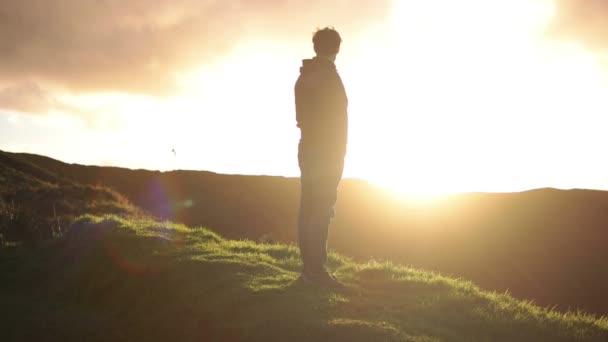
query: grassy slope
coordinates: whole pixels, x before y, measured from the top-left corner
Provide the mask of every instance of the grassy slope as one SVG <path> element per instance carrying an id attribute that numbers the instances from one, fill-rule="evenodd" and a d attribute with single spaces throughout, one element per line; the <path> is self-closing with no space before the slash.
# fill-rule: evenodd
<path id="1" fill-rule="evenodd" d="M 358 264 L 338 255 L 331 254 L 330 267 L 349 284 L 349 291 L 335 292 L 307 287 L 297 281 L 299 262 L 298 250 L 291 246 L 226 240 L 203 228 L 191 229 L 181 225 L 137 219 L 122 219 L 114 216 L 90 217 L 79 219 L 67 236 L 37 250 L 19 249 L 0 250 L 0 298 L 1 318 L 0 341 L 28 340 L 93 341 L 121 340 L 172 341 L 314 341 L 318 340 L 355 341 L 606 341 L 608 337 L 608 321 L 575 314 L 559 314 L 514 299 L 507 295 L 484 292 L 470 283 L 387 263 Z"/>
<path id="2" fill-rule="evenodd" d="M 333 249 L 364 262 L 371 256 L 470 279 L 484 288 L 502 292 L 508 289 L 515 297 L 533 300 L 541 305 L 557 305 L 559 309 L 580 308 L 588 312 L 608 315 L 608 273 L 603 271 L 608 254 L 608 191 L 542 189 L 513 194 L 464 194 L 426 205 L 407 204 L 377 188 L 357 180 L 344 180 L 340 187 L 337 206 L 337 217 L 332 223 L 329 242 Z M 43 171 L 84 184 L 111 186 L 140 208 L 161 217 L 192 226 L 209 226 L 226 237 L 288 242 L 295 241 L 299 187 L 299 180 L 275 177 L 225 175 L 194 171 L 159 172 L 68 164 L 43 156 L 0 152 L 0 168 L 3 156 L 28 162 L 38 168 L 14 166 L 25 173 L 44 179 Z M 75 203 L 74 199 L 66 199 L 65 203 Z"/>
<path id="3" fill-rule="evenodd" d="M 62 231 L 77 217 L 84 213 L 103 214 L 110 213 L 133 216 L 138 214 L 142 211 L 134 206 L 124 197 L 115 191 L 103 186 L 79 183 L 59 176 L 51 171 L 42 168 L 17 155 L 0 151 L 0 233 L 7 240 L 23 241 L 23 226 L 35 224 L 37 239 L 47 239 L 53 237 L 57 232 L 57 221 Z M 8 220 L 7 206 L 14 206 L 14 211 L 22 212 L 24 219 L 28 221 L 20 223 L 13 219 Z"/>

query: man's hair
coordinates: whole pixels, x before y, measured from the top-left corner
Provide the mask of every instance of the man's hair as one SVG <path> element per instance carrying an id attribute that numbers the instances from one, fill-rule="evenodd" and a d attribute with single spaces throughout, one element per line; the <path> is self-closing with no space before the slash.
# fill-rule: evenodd
<path id="1" fill-rule="evenodd" d="M 341 38 L 338 32 L 332 27 L 324 27 L 326 28 L 319 29 L 315 32 L 312 39 L 314 47 L 314 51 L 319 55 L 331 55 L 336 54 L 340 51 Z"/>

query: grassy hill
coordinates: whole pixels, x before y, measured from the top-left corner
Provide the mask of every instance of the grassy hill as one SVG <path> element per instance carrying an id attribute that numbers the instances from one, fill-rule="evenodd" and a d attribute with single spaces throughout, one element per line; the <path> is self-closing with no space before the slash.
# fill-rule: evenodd
<path id="1" fill-rule="evenodd" d="M 83 184 L 68 178 L 64 178 L 17 155 L 0 152 L 0 246 L 4 242 L 19 241 L 31 243 L 36 243 L 63 234 L 72 221 L 78 216 L 84 213 L 100 214 L 111 213 L 122 215 L 136 215 L 142 211 L 132 205 L 126 198 L 114 190 L 101 185 Z"/>
<path id="2" fill-rule="evenodd" d="M 243 240 L 227 240 L 204 228 L 191 228 L 178 224 L 143 219 L 85 216 L 75 222 L 69 233 L 36 249 L 10 248 L 0 249 L 0 341 L 42 340 L 52 341 L 384 341 L 608 341 L 608 320 L 574 313 L 563 314 L 540 308 L 505 295 L 483 291 L 471 283 L 389 263 L 358 263 L 337 254 L 330 255 L 330 266 L 348 285 L 348 289 L 336 292 L 308 287 L 296 281 L 300 266 L 297 247 L 278 244 L 259 244 Z"/>
<path id="3" fill-rule="evenodd" d="M 515 297 L 533 301 L 542 306 L 557 306 L 560 310 L 579 309 L 602 315 L 608 315 L 608 274 L 603 271 L 608 252 L 608 191 L 540 189 L 518 193 L 474 193 L 458 195 L 423 205 L 405 202 L 363 181 L 346 179 L 341 183 L 336 216 L 330 232 L 330 247 L 356 260 L 385 259 L 472 280 L 483 288 L 503 292 L 508 290 Z M 67 164 L 44 156 L 0 152 L 13 170 L 56 184 L 52 179 L 60 179 L 96 189 L 109 189 L 122 195 L 131 203 L 157 217 L 194 226 L 208 226 L 228 238 L 247 238 L 259 241 L 295 242 L 295 225 L 298 205 L 299 187 L 298 179 L 280 177 L 227 175 L 195 171 L 180 171 L 164 172 Z M 116 200 L 112 210 L 120 210 L 121 200 Z M 48 200 L 45 208 L 52 208 Z"/>

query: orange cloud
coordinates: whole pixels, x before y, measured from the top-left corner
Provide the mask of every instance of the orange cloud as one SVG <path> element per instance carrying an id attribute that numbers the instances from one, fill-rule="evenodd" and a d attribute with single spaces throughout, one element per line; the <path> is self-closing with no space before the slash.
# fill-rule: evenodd
<path id="1" fill-rule="evenodd" d="M 13 85 L 1 91 L 0 107 L 9 108 L 16 107 L 29 112 L 44 112 L 43 108 L 53 102 L 32 84 L 48 85 L 78 92 L 112 91 L 160 96 L 174 93 L 177 89 L 175 78 L 176 74 L 220 58 L 243 37 L 258 34 L 270 39 L 308 39 L 316 25 L 329 24 L 354 32 L 382 19 L 390 9 L 390 0 L 358 0 L 355 7 L 351 1 L 295 0 L 233 0 L 58 0 L 52 1 L 21 0 L 8 2 L 0 8 L 0 78 L 6 84 Z M 29 91 L 29 99 L 23 92 Z"/>
<path id="2" fill-rule="evenodd" d="M 98 117 L 100 113 L 97 109 L 89 109 L 80 107 L 76 105 L 59 100 L 54 94 L 43 88 L 38 84 L 33 82 L 23 82 L 12 86 L 0 87 L 0 109 L 33 115 L 42 115 L 47 114 L 53 111 L 57 111 L 80 118 L 89 127 L 99 126 Z"/>
<path id="3" fill-rule="evenodd" d="M 26 82 L 9 87 L 0 88 L 0 108 L 20 112 L 25 112 L 33 114 L 41 114 L 46 113 L 59 105 L 59 102 L 53 97 L 41 88 L 38 84 L 30 82 Z"/>
<path id="4" fill-rule="evenodd" d="M 604 51 L 608 50 L 608 16 L 608 1 L 604 0 L 554 0 L 556 7 L 555 18 L 551 26 L 550 31 L 558 37 L 577 40 L 586 46 L 595 50 Z"/>

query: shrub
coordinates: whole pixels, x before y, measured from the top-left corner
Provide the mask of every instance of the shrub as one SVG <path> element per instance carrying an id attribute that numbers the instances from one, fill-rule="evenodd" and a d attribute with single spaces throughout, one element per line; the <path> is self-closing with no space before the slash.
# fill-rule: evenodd
<path id="1" fill-rule="evenodd" d="M 0 197 L 0 232 L 2 243 L 4 243 L 10 240 L 15 241 L 20 241 L 30 246 L 37 245 L 42 239 L 40 230 L 41 222 L 35 215 L 35 213 L 26 210 L 21 206 L 12 201 L 8 202 Z"/>

